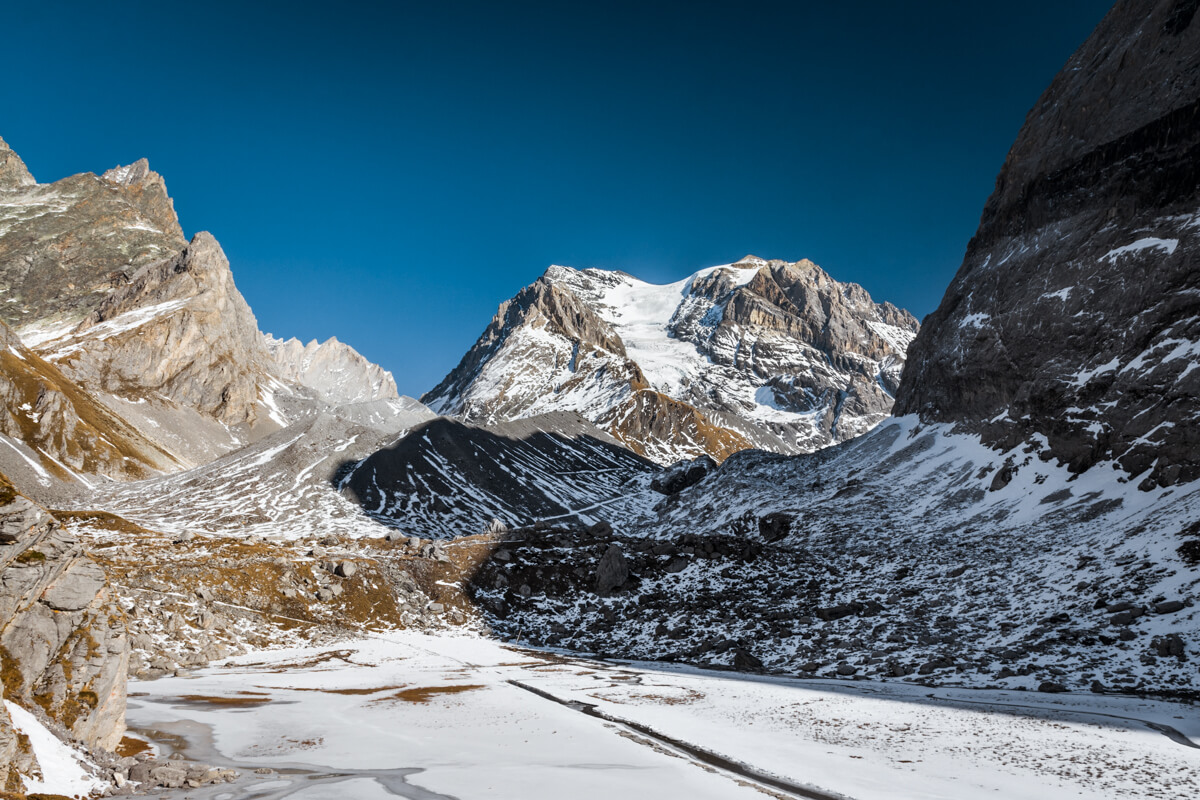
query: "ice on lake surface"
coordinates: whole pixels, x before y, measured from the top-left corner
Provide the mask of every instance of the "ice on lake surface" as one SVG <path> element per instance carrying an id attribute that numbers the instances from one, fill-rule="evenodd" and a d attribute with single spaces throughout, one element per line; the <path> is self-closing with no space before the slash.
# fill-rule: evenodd
<path id="1" fill-rule="evenodd" d="M 240 769 L 239 783 L 185 791 L 190 798 L 292 798 L 534 798 L 710 798 L 820 796 L 870 798 L 1186 797 L 1199 793 L 1200 717 L 1191 706 L 1124 697 L 934 688 L 906 684 L 786 679 L 597 660 L 506 646 L 493 640 L 403 632 L 333 645 L 249 654 L 194 675 L 134 683 L 128 722 L 136 730 L 191 759 Z"/>

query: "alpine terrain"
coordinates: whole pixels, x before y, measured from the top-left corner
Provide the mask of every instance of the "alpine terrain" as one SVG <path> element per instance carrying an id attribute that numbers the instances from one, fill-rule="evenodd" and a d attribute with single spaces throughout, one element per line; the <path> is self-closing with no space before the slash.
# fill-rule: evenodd
<path id="1" fill-rule="evenodd" d="M 748 257 L 657 286 L 620 272 L 555 266 L 505 303 L 455 369 L 419 400 L 399 395 L 393 375 L 335 338 L 307 343 L 263 333 L 215 236 L 184 233 L 163 179 L 144 162 L 39 184 L 15 150 L 0 146 L 0 797 L 320 798 L 661 797 L 895 798 L 1192 797 L 1200 794 L 1200 369 L 1200 10 L 1194 0 L 1118 1 L 1029 112 L 942 304 L 923 321 L 810 263 Z"/>
<path id="2" fill-rule="evenodd" d="M 810 261 L 791 263 L 748 256 L 735 264 L 704 269 L 677 283 L 654 286 L 622 273 L 555 266 L 501 307 L 485 332 L 453 371 L 421 400 L 436 411 L 480 424 L 504 422 L 553 411 L 576 411 L 640 454 L 664 464 L 705 454 L 718 461 L 748 447 L 787 453 L 806 453 L 865 433 L 889 414 L 908 346 L 919 327 L 912 315 L 888 303 L 876 304 L 859 285 L 839 283 Z"/>

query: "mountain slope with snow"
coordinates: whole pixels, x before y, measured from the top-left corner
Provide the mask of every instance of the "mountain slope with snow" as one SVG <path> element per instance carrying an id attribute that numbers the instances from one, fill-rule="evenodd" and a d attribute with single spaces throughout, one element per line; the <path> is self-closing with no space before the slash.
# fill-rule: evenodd
<path id="1" fill-rule="evenodd" d="M 536 538 L 523 530 L 496 544 L 507 553 L 476 570 L 471 589 L 497 632 L 522 640 L 629 658 L 652 658 L 817 676 L 1001 687 L 1049 692 L 1146 693 L 1200 699 L 1200 447 L 1195 424 L 1200 401 L 1200 240 L 1194 220 L 1200 205 L 1200 29 L 1196 3 L 1120 1 L 1068 63 L 1030 115 L 1005 164 L 958 276 L 913 343 L 899 384 L 895 417 L 860 438 L 804 456 L 741 452 L 689 487 L 649 505 L 635 497 L 607 508 L 615 534 L 602 546 L 569 527 Z"/>
<path id="2" fill-rule="evenodd" d="M 185 239 L 163 179 L 144 160 L 97 175 L 86 173 L 39 185 L 7 144 L 0 142 L 0 319 L 11 326 L 24 344 L 114 418 L 141 435 L 158 456 L 135 456 L 122 470 L 110 465 L 96 474 L 91 467 L 104 459 L 73 454 L 70 460 L 79 475 L 67 475 L 66 481 L 81 487 L 89 473 L 115 477 L 146 477 L 140 467 L 169 471 L 200 465 L 325 408 L 398 396 L 391 375 L 336 339 L 306 348 L 265 337 L 236 285 L 227 258 L 215 238 L 206 232 Z M 73 431 L 43 431 L 41 437 L 71 438 Z M 97 454 L 113 447 L 101 438 L 93 440 Z M 44 461 L 41 468 L 61 474 L 60 466 Z M 62 447 L 47 456 L 62 459 Z M 45 415 L 41 427 L 46 428 L 53 416 Z"/>
<path id="3" fill-rule="evenodd" d="M 576 414 L 560 412 L 482 428 L 446 418 L 433 419 L 354 465 L 339 481 L 339 490 L 377 520 L 411 535 L 433 538 L 450 538 L 479 532 L 496 519 L 507 527 L 554 520 L 590 525 L 609 517 L 609 506 L 649 495 L 649 480 L 658 470 L 654 465 L 625 448 Z"/>
<path id="4" fill-rule="evenodd" d="M 1195 19 L 1196 3 L 1119 2 L 1038 100 L 1009 153 L 959 272 L 914 344 L 897 398 L 897 410 L 974 431 L 1002 451 L 1038 435 L 1049 441 L 1049 456 L 1079 472 L 1111 459 L 1150 488 L 1200 479 L 1200 369 L 1200 59 L 1200 26 Z"/>
<path id="5" fill-rule="evenodd" d="M 720 459 L 749 446 L 781 452 L 806 452 L 862 434 L 888 415 L 907 346 L 919 327 L 911 315 L 887 303 L 877 304 L 858 285 L 838 283 L 810 261 L 791 263 L 748 257 L 736 263 L 704 269 L 674 284 L 652 285 L 622 273 L 552 266 L 538 281 L 501 306 L 492 323 L 454 371 L 421 399 L 437 411 L 485 425 L 552 411 L 577 411 L 639 452 L 663 463 L 704 453 Z"/>

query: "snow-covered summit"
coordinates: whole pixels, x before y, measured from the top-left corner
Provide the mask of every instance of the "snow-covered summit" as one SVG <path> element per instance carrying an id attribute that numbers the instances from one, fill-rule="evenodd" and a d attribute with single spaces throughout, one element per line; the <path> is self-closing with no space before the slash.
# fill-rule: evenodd
<path id="1" fill-rule="evenodd" d="M 486 424 L 552 411 L 576 410 L 646 456 L 664 462 L 705 453 L 719 459 L 746 447 L 804 453 L 863 433 L 888 415 L 905 350 L 919 326 L 913 316 L 889 304 L 875 304 L 861 286 L 839 283 L 810 261 L 791 263 L 748 256 L 736 262 L 704 268 L 679 281 L 658 286 L 622 272 L 551 265 L 539 280 L 502 306 L 488 329 L 452 374 L 422 399 L 438 412 Z"/>

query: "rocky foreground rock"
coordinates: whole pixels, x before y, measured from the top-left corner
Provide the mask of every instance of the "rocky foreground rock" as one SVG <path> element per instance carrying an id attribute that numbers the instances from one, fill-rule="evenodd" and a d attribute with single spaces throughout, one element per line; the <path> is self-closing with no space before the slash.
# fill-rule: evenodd
<path id="1" fill-rule="evenodd" d="M 109 590 L 104 571 L 86 553 L 79 539 L 66 532 L 50 514 L 18 493 L 0 475 L 0 670 L 5 698 L 40 716 L 46 724 L 87 748 L 114 750 L 124 734 L 126 678 L 130 648 L 123 614 Z M 7 711 L 0 705 L 0 759 L 6 791 L 21 791 L 19 774 L 33 774 L 41 769 L 26 739 L 16 734 Z"/>

